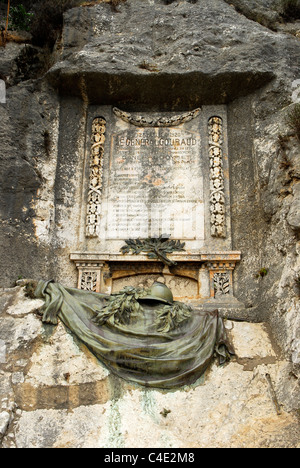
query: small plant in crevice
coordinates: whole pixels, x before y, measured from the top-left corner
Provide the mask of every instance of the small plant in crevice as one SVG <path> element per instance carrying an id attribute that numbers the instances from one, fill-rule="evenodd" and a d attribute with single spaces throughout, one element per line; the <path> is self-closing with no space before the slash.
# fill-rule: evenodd
<path id="1" fill-rule="evenodd" d="M 267 276 L 268 272 L 268 269 L 266 268 L 262 268 L 256 273 L 255 278 L 259 279 L 257 278 L 265 278 L 263 277 Z"/>
<path id="2" fill-rule="evenodd" d="M 9 27 L 10 25 L 10 29 L 12 29 L 20 31 L 30 31 L 30 28 L 32 20 L 35 14 L 27 12 L 25 6 L 24 8 L 23 4 L 19 4 L 14 7 L 11 7 L 10 12 L 9 18 L 10 22 Z"/>
<path id="3" fill-rule="evenodd" d="M 300 104 L 295 104 L 293 108 L 289 113 L 287 117 L 287 123 L 290 128 L 294 132 L 300 142 Z"/>
<path id="4" fill-rule="evenodd" d="M 165 408 L 160 413 L 165 419 L 171 412 L 171 410 L 169 410 Z"/>

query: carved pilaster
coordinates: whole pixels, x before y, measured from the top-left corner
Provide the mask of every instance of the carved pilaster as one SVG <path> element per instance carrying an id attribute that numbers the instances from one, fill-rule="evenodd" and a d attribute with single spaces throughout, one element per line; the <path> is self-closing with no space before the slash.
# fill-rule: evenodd
<path id="1" fill-rule="evenodd" d="M 223 142 L 223 123 L 221 117 L 213 117 L 209 119 L 208 127 L 209 133 L 209 144 L 210 166 L 210 200 L 211 222 L 211 235 L 214 237 L 226 237 L 225 203 L 224 171 L 223 170 L 223 152 L 222 148 Z"/>
<path id="2" fill-rule="evenodd" d="M 89 187 L 87 205 L 86 236 L 89 237 L 97 237 L 100 223 L 101 202 L 102 190 L 103 168 L 103 161 L 105 137 L 106 126 L 106 122 L 104 118 L 97 118 L 93 120 L 92 130 L 90 164 L 90 170 Z"/>

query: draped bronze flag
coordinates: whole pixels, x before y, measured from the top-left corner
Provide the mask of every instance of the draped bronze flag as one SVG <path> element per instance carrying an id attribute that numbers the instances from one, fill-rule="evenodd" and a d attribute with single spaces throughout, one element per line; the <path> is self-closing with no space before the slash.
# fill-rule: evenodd
<path id="1" fill-rule="evenodd" d="M 145 300 L 148 291 L 126 288 L 118 293 L 110 296 L 66 287 L 52 281 L 39 281 L 34 296 L 44 299 L 43 322 L 57 325 L 59 318 L 97 357 L 109 370 L 120 377 L 144 386 L 158 388 L 169 389 L 194 383 L 205 371 L 216 355 L 220 364 L 224 364 L 233 352 L 227 340 L 223 321 L 218 315 L 218 311 L 210 312 L 199 311 L 179 302 L 168 304 Z"/>

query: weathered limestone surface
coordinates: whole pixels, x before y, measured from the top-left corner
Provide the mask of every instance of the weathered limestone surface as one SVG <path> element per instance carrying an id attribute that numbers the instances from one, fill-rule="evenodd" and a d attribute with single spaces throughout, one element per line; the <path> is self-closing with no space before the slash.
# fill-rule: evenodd
<path id="1" fill-rule="evenodd" d="M 61 49 L 56 52 L 56 62 L 44 77 L 38 79 L 26 60 L 25 44 L 8 44 L 0 59 L 0 72 L 8 84 L 6 104 L 0 104 L 0 195 L 1 199 L 0 254 L 0 284 L 2 288 L 0 296 L 0 391 L 1 397 L 0 430 L 3 446 L 133 446 L 137 437 L 141 445 L 172 446 L 299 446 L 296 413 L 299 409 L 300 348 L 299 289 L 300 261 L 299 178 L 300 172 L 299 141 L 285 119 L 300 99 L 299 62 L 299 22 L 281 23 L 277 0 L 221 0 L 175 1 L 168 5 L 160 0 L 128 0 L 114 12 L 108 4 L 73 9 L 66 13 Z M 227 110 L 233 250 L 242 251 L 242 261 L 234 272 L 235 296 L 245 307 L 239 317 L 248 323 L 234 322 L 228 324 L 239 358 L 224 368 L 213 368 L 200 385 L 189 390 L 165 394 L 133 388 L 109 375 L 61 326 L 56 330 L 43 326 L 34 312 L 41 304 L 24 299 L 21 288 L 12 288 L 19 277 L 55 279 L 67 286 L 77 286 L 77 272 L 69 257 L 71 251 L 76 251 L 82 213 L 81 206 L 85 161 L 87 112 L 94 105 L 115 105 L 128 111 L 188 111 L 202 105 L 225 105 Z M 275 344 L 271 346 L 265 332 L 266 325 Z M 273 390 L 282 408 L 278 415 Z M 141 425 L 149 428 L 141 437 Z M 170 409 L 166 419 L 159 413 Z M 231 315 L 224 307 L 224 317 Z"/>
<path id="2" fill-rule="evenodd" d="M 61 323 L 56 327 L 42 324 L 38 313 L 43 301 L 25 298 L 23 286 L 11 289 L 1 290 L 0 337 L 0 439 L 2 448 L 205 448 L 209 447 L 222 448 L 300 448 L 299 416 L 296 410 L 299 406 L 299 387 L 295 378 L 291 373 L 291 365 L 276 352 L 265 324 L 253 324 L 242 322 L 227 321 L 226 326 L 237 356 L 223 368 L 214 364 L 195 385 L 172 391 L 149 390 L 131 384 L 113 376 L 79 341 L 67 331 Z"/>
<path id="3" fill-rule="evenodd" d="M 51 79 L 62 87 L 64 91 L 86 96 L 93 102 L 111 103 L 124 102 L 127 108 L 136 104 L 137 94 L 140 106 L 163 107 L 170 112 L 170 107 L 186 109 L 214 102 L 223 103 L 255 90 L 275 77 L 287 64 L 288 57 L 296 45 L 294 38 L 276 34 L 236 12 L 234 8 L 222 0 L 200 1 L 193 4 L 186 1 L 174 2 L 168 5 L 159 0 L 136 0 L 120 6 L 116 15 L 106 3 L 84 9 L 73 9 L 66 13 L 63 39 L 64 51 L 60 59 L 50 71 Z"/>

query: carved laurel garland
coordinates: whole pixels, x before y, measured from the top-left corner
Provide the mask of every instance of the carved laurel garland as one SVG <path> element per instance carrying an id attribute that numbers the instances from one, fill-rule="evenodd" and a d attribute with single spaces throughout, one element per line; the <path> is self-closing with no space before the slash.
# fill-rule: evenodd
<path id="1" fill-rule="evenodd" d="M 209 119 L 208 127 L 209 133 L 209 143 L 210 165 L 210 200 L 211 222 L 211 235 L 214 237 L 226 237 L 225 203 L 224 182 L 223 159 L 223 152 L 222 148 L 223 142 L 223 123 L 221 118 L 216 116 Z"/>
<path id="2" fill-rule="evenodd" d="M 201 113 L 201 108 L 198 108 L 190 112 L 182 113 L 184 114 L 174 116 L 166 117 L 161 117 L 154 119 L 149 117 L 141 116 L 134 116 L 117 108 L 113 108 L 114 114 L 121 119 L 126 122 L 139 127 L 167 127 L 176 126 L 190 121 L 197 117 Z"/>
<path id="3" fill-rule="evenodd" d="M 104 145 L 105 141 L 106 121 L 104 118 L 97 118 L 93 120 L 92 129 L 90 164 L 90 174 L 87 207 L 86 236 L 89 237 L 97 237 L 100 223 L 101 196 L 102 192 L 103 166 Z"/>

